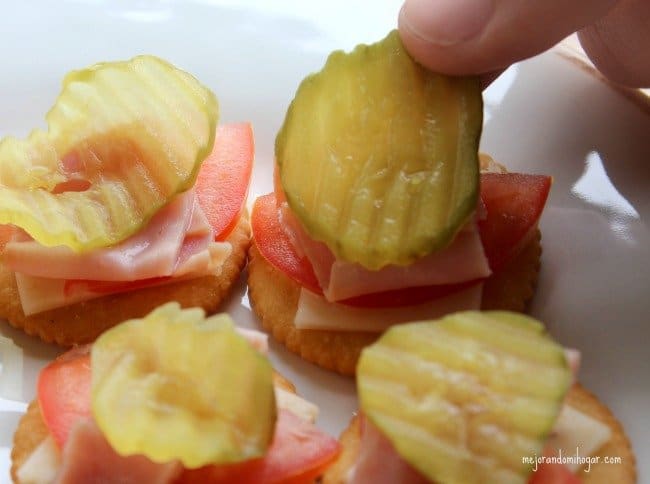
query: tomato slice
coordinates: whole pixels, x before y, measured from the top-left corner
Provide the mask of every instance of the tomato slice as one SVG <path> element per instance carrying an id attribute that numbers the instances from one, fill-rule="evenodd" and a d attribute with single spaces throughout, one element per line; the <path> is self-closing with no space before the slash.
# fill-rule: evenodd
<path id="1" fill-rule="evenodd" d="M 534 233 L 550 190 L 551 178 L 545 175 L 508 174 L 481 174 L 481 197 L 486 207 L 487 217 L 479 222 L 479 232 L 491 269 L 496 271 L 526 245 Z M 267 261 L 303 287 L 317 294 L 323 293 L 308 259 L 299 255 L 281 225 L 278 214 L 276 195 L 272 193 L 258 198 L 254 205 L 251 219 L 255 241 L 260 252 Z M 480 282 L 475 280 L 458 284 L 429 286 L 396 290 L 364 295 L 342 301 L 341 303 L 359 307 L 387 307 L 419 304 L 442 297 Z"/>
<path id="2" fill-rule="evenodd" d="M 222 466 L 208 466 L 194 470 L 185 470 L 178 484 L 223 484 L 228 483 L 249 484 L 293 484 L 312 483 L 339 454 L 340 448 L 338 441 L 317 429 L 314 425 L 285 410 L 280 410 L 273 441 L 266 457 L 241 463 Z"/>
<path id="3" fill-rule="evenodd" d="M 253 164 L 254 152 L 254 146 L 252 126 L 248 123 L 221 124 L 217 129 L 214 148 L 212 152 L 202 163 L 195 185 L 198 200 L 207 218 L 213 229 L 217 240 L 224 240 L 232 230 L 236 224 L 243 207 L 249 187 Z"/>
<path id="4" fill-rule="evenodd" d="M 90 404 L 91 378 L 90 355 L 90 346 L 86 345 L 72 349 L 51 362 L 40 372 L 37 384 L 37 396 L 43 420 L 50 431 L 57 445 L 62 448 L 66 441 L 73 424 L 79 419 L 91 416 Z"/>
<path id="5" fill-rule="evenodd" d="M 581 484 L 582 480 L 576 475 L 569 470 L 566 466 L 561 464 L 544 463 L 538 466 L 537 472 L 534 472 L 527 484 Z"/>
<path id="6" fill-rule="evenodd" d="M 280 224 L 278 206 L 274 192 L 257 198 L 252 209 L 251 221 L 252 229 L 257 247 L 267 261 L 303 287 L 318 294 L 323 294 L 311 264 L 307 258 L 298 254 L 294 246 Z"/>
<path id="7" fill-rule="evenodd" d="M 548 176 L 511 173 L 500 174 L 494 173 L 481 174 L 481 198 L 486 208 L 487 216 L 484 220 L 479 220 L 479 229 L 484 249 L 492 271 L 496 271 L 528 243 L 536 228 L 547 199 L 551 187 L 552 179 Z"/>

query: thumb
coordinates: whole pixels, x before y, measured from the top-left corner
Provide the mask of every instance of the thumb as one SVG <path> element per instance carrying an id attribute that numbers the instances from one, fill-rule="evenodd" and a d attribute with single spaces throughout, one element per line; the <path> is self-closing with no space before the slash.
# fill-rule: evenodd
<path id="1" fill-rule="evenodd" d="M 573 32 L 599 19 L 615 4 L 615 0 L 405 0 L 399 15 L 399 32 L 405 47 L 418 62 L 433 70 L 456 75 L 485 73 L 505 68 L 512 63 L 542 52 Z"/>

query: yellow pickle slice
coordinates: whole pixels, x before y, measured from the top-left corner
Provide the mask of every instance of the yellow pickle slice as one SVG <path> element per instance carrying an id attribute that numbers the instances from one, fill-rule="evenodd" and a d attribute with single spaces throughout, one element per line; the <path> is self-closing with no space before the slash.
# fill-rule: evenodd
<path id="1" fill-rule="evenodd" d="M 311 237 L 324 242 L 337 257 L 374 270 L 390 264 L 404 265 L 448 245 L 476 208 L 479 181 L 478 146 L 482 125 L 482 99 L 478 78 L 445 76 L 428 71 L 412 59 L 403 46 L 396 30 L 381 41 L 370 45 L 359 45 L 351 53 L 333 52 L 320 72 L 310 75 L 302 81 L 288 110 L 282 127 L 276 139 L 275 149 L 281 183 L 289 205 Z"/>
<path id="2" fill-rule="evenodd" d="M 530 465 L 522 462 L 522 456 L 540 455 L 559 413 L 572 379 L 563 348 L 549 337 L 541 323 L 527 316 L 505 312 L 463 312 L 447 316 L 442 319 L 394 326 L 373 345 L 363 351 L 357 370 L 357 383 L 361 408 L 365 415 L 391 442 L 399 454 L 432 482 L 495 483 L 527 483 L 532 470 Z"/>
<path id="3" fill-rule="evenodd" d="M 46 116 L 48 131 L 35 130 L 25 140 L 9 137 L 0 140 L 0 224 L 13 224 L 23 229 L 41 244 L 46 246 L 67 245 L 77 252 L 115 244 L 135 233 L 163 206 L 177 194 L 193 186 L 200 164 L 212 149 L 218 117 L 218 104 L 214 94 L 189 74 L 156 57 L 140 56 L 124 62 L 101 63 L 67 75 L 55 104 Z"/>
<path id="4" fill-rule="evenodd" d="M 181 309 L 177 303 L 170 303 L 156 309 L 144 318 L 127 321 L 101 335 L 93 346 L 91 355 L 92 377 L 92 412 L 98 425 L 113 448 L 121 455 L 143 454 L 155 462 L 179 461 L 188 469 L 214 464 L 234 463 L 264 455 L 272 439 L 275 425 L 276 409 L 270 362 L 236 332 L 230 316 L 222 314 L 206 318 L 202 309 Z"/>

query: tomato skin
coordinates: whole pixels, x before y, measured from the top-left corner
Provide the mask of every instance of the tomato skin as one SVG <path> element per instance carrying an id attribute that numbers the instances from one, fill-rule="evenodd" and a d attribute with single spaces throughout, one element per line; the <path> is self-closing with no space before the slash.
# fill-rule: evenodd
<path id="1" fill-rule="evenodd" d="M 37 395 L 42 417 L 59 448 L 63 448 L 73 424 L 80 418 L 86 418 L 91 415 L 90 402 L 91 380 L 90 353 L 90 345 L 85 345 L 71 350 L 58 357 L 41 370 L 37 384 Z"/>
<path id="2" fill-rule="evenodd" d="M 290 240 L 281 225 L 279 219 L 278 204 L 274 192 L 266 195 L 258 197 L 254 204 L 251 217 L 252 230 L 257 247 L 263 256 L 274 266 L 303 287 L 318 294 L 323 294 L 311 264 L 307 258 L 299 256 Z"/>
<path id="3" fill-rule="evenodd" d="M 527 484 L 581 484 L 582 480 L 568 469 L 565 465 L 553 463 L 542 463 L 533 474 Z"/>
<path id="4" fill-rule="evenodd" d="M 303 420 L 286 410 L 280 410 L 273 442 L 265 457 L 241 463 L 221 466 L 208 466 L 194 470 L 185 470 L 177 484 L 223 484 L 235 482 L 239 484 L 302 484 L 312 483 L 330 463 L 336 459 L 340 451 L 340 445 L 337 440 L 323 433 L 310 423 Z"/>
<path id="5" fill-rule="evenodd" d="M 497 271 L 512 257 L 528 243 L 536 228 L 551 188 L 552 178 L 548 176 L 511 173 L 498 174 L 494 173 L 483 173 L 481 177 L 481 198 L 485 206 L 487 214 L 486 218 L 478 222 L 482 243 L 491 268 L 493 272 Z"/>
<path id="6" fill-rule="evenodd" d="M 218 125 L 213 152 L 202 163 L 195 185 L 196 193 L 201 207 L 214 231 L 216 240 L 225 240 L 236 224 L 246 199 L 252 172 L 254 153 L 254 142 L 252 128 L 248 122 Z"/>
<path id="7" fill-rule="evenodd" d="M 481 174 L 481 197 L 486 209 L 486 218 L 478 223 L 481 238 L 490 267 L 494 273 L 528 243 L 536 228 L 550 190 L 551 180 L 547 175 L 507 174 Z M 259 251 L 267 261 L 301 286 L 319 295 L 323 293 L 308 258 L 298 255 L 291 241 L 280 224 L 277 207 L 282 196 L 282 191 L 276 175 L 275 179 L 275 192 L 258 198 L 255 202 L 251 219 L 254 237 Z M 393 307 L 419 304 L 439 298 L 469 287 L 482 281 L 476 280 L 458 284 L 418 287 L 368 294 L 345 300 L 340 303 L 358 307 Z"/>

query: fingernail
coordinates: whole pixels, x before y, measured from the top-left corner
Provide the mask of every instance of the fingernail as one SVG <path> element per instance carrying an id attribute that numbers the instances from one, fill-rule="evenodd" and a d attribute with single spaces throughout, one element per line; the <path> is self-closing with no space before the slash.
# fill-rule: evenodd
<path id="1" fill-rule="evenodd" d="M 485 28 L 491 17 L 494 9 L 493 0 L 405 0 L 400 14 L 402 23 L 411 33 L 425 41 L 439 45 L 451 45 L 466 41 L 478 35 Z"/>

